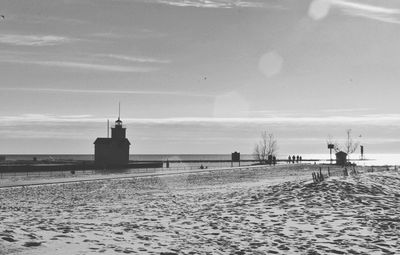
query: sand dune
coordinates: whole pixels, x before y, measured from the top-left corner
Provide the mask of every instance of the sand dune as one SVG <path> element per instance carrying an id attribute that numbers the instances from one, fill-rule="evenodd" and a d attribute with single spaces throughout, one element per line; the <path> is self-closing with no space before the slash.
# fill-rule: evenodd
<path id="1" fill-rule="evenodd" d="M 0 189 L 0 254 L 201 254 L 400 254 L 400 173 L 396 170 L 361 174 L 347 177 L 332 177 L 318 185 L 309 181 L 313 167 L 297 168 L 284 166 L 267 170 L 229 171 L 146 178 L 140 178 L 37 186 Z"/>

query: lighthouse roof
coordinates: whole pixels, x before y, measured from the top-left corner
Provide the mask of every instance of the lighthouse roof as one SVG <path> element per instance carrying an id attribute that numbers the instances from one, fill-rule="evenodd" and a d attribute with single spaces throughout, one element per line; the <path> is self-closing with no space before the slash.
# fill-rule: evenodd
<path id="1" fill-rule="evenodd" d="M 116 140 L 111 138 L 97 138 L 94 143 L 95 144 L 103 144 L 120 143 L 126 143 L 130 145 L 131 144 L 127 138 L 120 139 Z"/>
<path id="2" fill-rule="evenodd" d="M 339 156 L 340 155 L 346 155 L 348 154 L 342 151 L 340 151 L 335 154 L 335 155 Z"/>

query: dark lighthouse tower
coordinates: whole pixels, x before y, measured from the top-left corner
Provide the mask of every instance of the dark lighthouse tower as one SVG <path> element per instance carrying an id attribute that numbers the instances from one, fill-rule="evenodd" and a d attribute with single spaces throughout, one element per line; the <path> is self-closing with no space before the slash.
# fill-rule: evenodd
<path id="1" fill-rule="evenodd" d="M 94 143 L 95 145 L 95 164 L 99 166 L 108 166 L 119 167 L 127 165 L 129 162 L 129 153 L 130 143 L 126 136 L 126 129 L 123 125 L 120 119 L 120 106 L 119 109 L 119 114 L 118 118 L 115 122 L 115 126 L 111 128 L 111 138 L 97 138 Z"/>
<path id="2" fill-rule="evenodd" d="M 117 121 L 116 119 L 115 125 L 112 129 L 111 127 L 112 132 L 111 133 L 111 138 L 118 139 L 125 139 L 126 137 L 126 128 L 123 127 L 122 122 L 120 119 L 120 117 L 119 116 Z"/>

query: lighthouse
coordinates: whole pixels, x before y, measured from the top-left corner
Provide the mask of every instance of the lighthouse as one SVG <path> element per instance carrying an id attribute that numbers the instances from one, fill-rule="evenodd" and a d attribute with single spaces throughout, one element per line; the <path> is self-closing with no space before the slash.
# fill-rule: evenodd
<path id="1" fill-rule="evenodd" d="M 119 108 L 119 115 L 117 120 L 115 121 L 115 125 L 111 129 L 111 138 L 97 138 L 94 143 L 95 147 L 95 164 L 98 166 L 105 166 L 120 167 L 128 165 L 129 161 L 129 155 L 130 143 L 126 136 L 126 129 L 123 125 L 123 123 L 120 118 L 120 106 Z"/>

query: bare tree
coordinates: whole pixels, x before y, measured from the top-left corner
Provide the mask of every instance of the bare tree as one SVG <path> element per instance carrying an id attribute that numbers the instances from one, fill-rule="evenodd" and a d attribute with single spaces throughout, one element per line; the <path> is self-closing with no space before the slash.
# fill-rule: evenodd
<path id="1" fill-rule="evenodd" d="M 347 136 L 346 141 L 343 147 L 344 152 L 346 152 L 348 156 L 348 160 L 350 157 L 350 155 L 356 151 L 359 145 L 359 142 L 354 140 L 351 135 L 352 130 L 351 129 L 347 129 L 346 132 Z"/>
<path id="2" fill-rule="evenodd" d="M 354 140 L 351 134 L 352 133 L 352 129 L 347 129 L 346 132 L 346 139 L 343 145 L 339 145 L 336 141 L 333 141 L 331 137 L 328 138 L 327 143 L 329 144 L 333 144 L 335 152 L 343 151 L 344 152 L 347 154 L 347 160 L 351 159 L 350 158 L 350 155 L 356 151 L 360 143 L 359 142 Z"/>
<path id="3" fill-rule="evenodd" d="M 268 159 L 269 156 L 275 156 L 276 153 L 278 148 L 277 143 L 277 141 L 272 133 L 268 134 L 267 133 L 266 131 L 265 131 L 261 133 L 261 138 L 259 142 L 255 145 L 254 150 L 254 155 L 255 159 L 261 163 L 266 163 Z"/>

